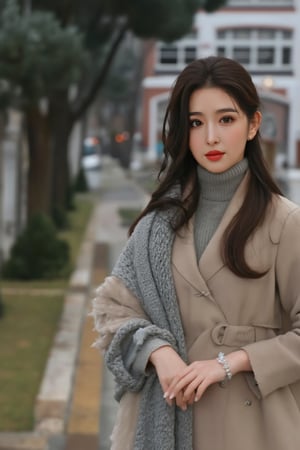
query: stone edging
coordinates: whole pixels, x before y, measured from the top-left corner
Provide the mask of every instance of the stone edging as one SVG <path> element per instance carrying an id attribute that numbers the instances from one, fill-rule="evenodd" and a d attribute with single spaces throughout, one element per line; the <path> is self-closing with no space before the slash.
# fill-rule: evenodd
<path id="1" fill-rule="evenodd" d="M 96 223 L 95 207 L 94 209 L 82 243 L 77 261 L 76 268 L 71 277 L 68 291 L 65 297 L 64 307 L 58 330 L 50 353 L 39 393 L 36 399 L 35 412 L 35 431 L 46 433 L 60 433 L 64 431 L 66 421 L 68 414 L 72 392 L 83 323 L 90 291 L 91 277 L 93 258 Z"/>

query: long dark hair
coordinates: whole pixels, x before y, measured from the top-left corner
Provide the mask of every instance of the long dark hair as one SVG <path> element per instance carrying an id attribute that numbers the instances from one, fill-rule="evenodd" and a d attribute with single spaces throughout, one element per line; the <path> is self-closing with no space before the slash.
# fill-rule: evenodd
<path id="1" fill-rule="evenodd" d="M 175 232 L 187 223 L 194 213 L 197 207 L 200 190 L 196 169 L 197 164 L 189 148 L 189 119 L 188 115 L 190 95 L 197 89 L 209 86 L 223 89 L 239 106 L 246 115 L 250 121 L 260 106 L 260 102 L 257 91 L 248 72 L 237 62 L 228 58 L 211 56 L 207 58 L 194 61 L 185 68 L 179 75 L 173 88 L 163 123 L 162 139 L 164 147 L 164 156 L 158 177 L 160 182 L 157 188 L 153 193 L 149 203 L 129 229 L 129 234 L 131 234 L 139 220 L 153 210 L 163 210 L 176 207 L 176 223 L 172 224 Z M 259 225 L 263 222 L 273 194 L 281 194 L 280 190 L 270 174 L 263 157 L 259 134 L 258 132 L 255 137 L 246 143 L 245 156 L 248 160 L 250 176 L 246 195 L 242 206 L 225 231 L 223 238 L 223 260 L 236 275 L 246 278 L 258 278 L 266 274 L 254 270 L 247 264 L 244 253 L 247 240 Z M 170 194 L 176 186 L 180 188 L 182 195 L 178 197 Z"/>

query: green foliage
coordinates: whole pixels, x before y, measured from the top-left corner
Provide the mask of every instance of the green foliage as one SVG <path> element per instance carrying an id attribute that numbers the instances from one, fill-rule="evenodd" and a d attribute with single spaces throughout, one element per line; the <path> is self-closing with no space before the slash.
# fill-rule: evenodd
<path id="1" fill-rule="evenodd" d="M 113 32 L 118 27 L 118 19 L 126 22 L 129 29 L 133 31 L 138 37 L 145 38 L 156 38 L 167 41 L 178 39 L 191 30 L 193 19 L 195 12 L 201 8 L 207 11 L 211 12 L 226 4 L 226 0 L 101 0 L 103 1 L 96 0 L 74 1 L 70 8 L 70 3 L 59 0 L 32 0 L 33 8 L 53 11 L 57 18 L 65 22 L 71 17 L 74 22 L 85 35 L 85 45 L 92 51 L 101 47 L 104 43 L 108 42 Z"/>
<path id="2" fill-rule="evenodd" d="M 74 25 L 63 27 L 51 12 L 34 11 L 29 15 L 22 15 L 16 0 L 7 0 L 6 5 L 0 17 L 0 98 L 6 96 L 10 91 L 12 99 L 22 106 L 28 102 L 33 102 L 52 93 L 66 88 L 80 79 L 86 59 L 86 55 L 83 47 L 82 36 Z"/>
<path id="3" fill-rule="evenodd" d="M 62 208 L 57 205 L 54 205 L 52 209 L 52 219 L 57 229 L 60 230 L 68 229 L 70 225 L 69 222 L 67 212 Z"/>
<path id="4" fill-rule="evenodd" d="M 88 186 L 85 173 L 83 168 L 82 167 L 80 168 L 74 183 L 74 191 L 77 192 L 82 192 L 80 193 L 88 192 L 89 189 Z"/>
<path id="5" fill-rule="evenodd" d="M 214 1 L 208 0 L 204 0 L 203 3 L 203 8 L 208 12 L 214 12 L 215 10 L 220 8 L 226 5 L 227 1 L 228 0 L 212 0 Z"/>
<path id="6" fill-rule="evenodd" d="M 151 0 L 133 0 L 130 6 L 129 25 L 139 37 L 147 38 L 155 36 L 166 41 L 171 41 L 179 38 L 191 30 L 193 21 L 193 15 L 196 10 L 194 3 L 196 2 L 188 0 L 184 1 L 178 0 L 171 1 Z M 195 7 L 191 8 L 191 3 Z"/>
<path id="7" fill-rule="evenodd" d="M 0 357 L 1 361 L 0 376 L 0 432 L 17 431 L 28 431 L 34 429 L 34 406 L 51 347 L 62 311 L 63 304 L 63 295 L 53 293 L 49 290 L 48 295 L 42 296 L 32 290 L 28 290 L 23 285 L 15 296 L 5 295 L 4 299 L 6 307 L 5 314 L 0 323 Z M 44 288 L 48 288 L 48 283 L 44 282 Z"/>
<path id="8" fill-rule="evenodd" d="M 4 314 L 4 304 L 1 292 L 1 287 L 0 290 L 0 318 L 2 318 Z"/>
<path id="9" fill-rule="evenodd" d="M 141 210 L 136 208 L 119 208 L 118 213 L 121 219 L 121 223 L 123 227 L 124 226 L 128 227 L 131 225 L 141 212 Z"/>
<path id="10" fill-rule="evenodd" d="M 38 214 L 32 217 L 23 233 L 17 239 L 12 249 L 10 258 L 3 264 L 3 276 L 7 278 L 27 280 L 38 279 L 49 279 L 60 276 L 69 264 L 69 247 L 67 243 L 57 238 L 55 227 L 50 219 L 46 216 L 42 214 Z"/>
<path id="11" fill-rule="evenodd" d="M 125 26 L 141 38 L 155 38 L 166 41 L 171 41 L 179 38 L 190 31 L 195 13 L 201 7 L 210 12 L 226 4 L 226 0 L 102 0 L 93 0 L 66 2 L 59 0 L 31 0 L 31 14 L 25 14 L 21 11 L 18 0 L 2 0 L 0 12 L 0 100 L 4 106 L 8 104 L 9 99 L 22 107 L 29 102 L 34 102 L 43 97 L 48 97 L 67 88 L 84 80 L 80 86 L 85 92 L 104 68 L 105 70 L 106 56 L 113 38 L 121 26 Z"/>
<path id="12" fill-rule="evenodd" d="M 226 0 L 126 0 L 115 0 L 109 2 L 111 13 L 115 15 L 122 15 L 126 17 L 128 22 L 128 27 L 138 36 L 142 38 L 156 38 L 166 41 L 174 41 L 190 31 L 192 27 L 194 14 L 201 8 L 210 12 L 215 10 L 226 3 Z"/>

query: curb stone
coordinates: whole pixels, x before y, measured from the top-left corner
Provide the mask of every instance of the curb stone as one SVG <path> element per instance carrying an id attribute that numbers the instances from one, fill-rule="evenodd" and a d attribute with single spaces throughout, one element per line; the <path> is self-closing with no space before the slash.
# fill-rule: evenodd
<path id="1" fill-rule="evenodd" d="M 90 292 L 91 277 L 93 258 L 95 231 L 97 225 L 96 221 L 95 208 L 94 209 L 82 243 L 77 261 L 76 268 L 71 276 L 68 293 L 66 294 L 64 308 L 60 323 L 48 361 L 42 383 L 36 400 L 35 411 L 36 430 L 47 434 L 60 433 L 64 431 L 71 400 L 79 346 Z"/>
<path id="2" fill-rule="evenodd" d="M 0 449 L 3 450 L 48 450 L 48 446 L 46 437 L 33 432 L 12 433 L 6 432 L 2 432 L 0 435 Z"/>

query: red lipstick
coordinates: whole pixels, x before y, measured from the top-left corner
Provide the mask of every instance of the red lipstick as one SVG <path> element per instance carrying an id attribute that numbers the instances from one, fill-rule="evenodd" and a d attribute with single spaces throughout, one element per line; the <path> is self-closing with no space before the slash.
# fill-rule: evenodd
<path id="1" fill-rule="evenodd" d="M 224 154 L 225 153 L 217 150 L 213 150 L 208 152 L 205 155 L 205 157 L 211 161 L 219 161 L 223 156 Z"/>

